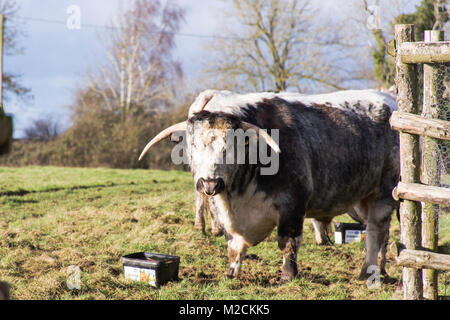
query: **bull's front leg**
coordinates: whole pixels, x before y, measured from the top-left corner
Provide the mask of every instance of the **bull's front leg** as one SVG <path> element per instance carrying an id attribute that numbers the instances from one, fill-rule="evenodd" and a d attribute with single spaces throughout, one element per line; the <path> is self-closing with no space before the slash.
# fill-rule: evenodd
<path id="1" fill-rule="evenodd" d="M 204 234 L 205 232 L 205 223 L 204 212 L 206 209 L 205 202 L 206 202 L 203 196 L 203 195 L 198 192 L 196 192 L 196 197 L 195 202 L 196 200 L 195 215 L 195 219 L 194 228 L 198 230 L 201 230 Z"/>
<path id="2" fill-rule="evenodd" d="M 297 214 L 282 216 L 278 228 L 278 245 L 283 255 L 283 266 L 281 280 L 284 281 L 289 281 L 294 279 L 298 273 L 297 260 L 297 255 L 302 238 L 303 220 L 304 214 L 296 212 Z"/>
<path id="3" fill-rule="evenodd" d="M 230 278 L 238 277 L 240 273 L 243 261 L 248 247 L 244 241 L 241 237 L 237 235 L 233 235 L 233 236 L 228 242 L 228 260 L 229 266 L 227 274 L 227 277 Z"/>
<path id="4" fill-rule="evenodd" d="M 295 237 L 278 237 L 278 245 L 283 255 L 283 263 L 281 281 L 289 281 L 294 279 L 298 273 L 297 259 L 299 246 L 300 246 L 302 235 Z"/>
<path id="5" fill-rule="evenodd" d="M 391 217 L 395 204 L 390 198 L 386 200 L 379 200 L 369 205 L 369 210 L 368 221 L 366 231 L 366 258 L 359 277 L 359 280 L 366 280 L 377 270 L 382 275 L 389 279 L 385 270 L 386 256 L 386 247 L 388 242 Z M 378 253 L 381 256 L 379 268 L 377 264 Z"/>
<path id="6" fill-rule="evenodd" d="M 220 236 L 223 235 L 223 229 L 219 222 L 217 210 L 214 202 L 214 198 L 212 197 L 208 199 L 208 209 L 210 213 L 211 221 L 211 231 L 212 235 L 216 236 Z"/>

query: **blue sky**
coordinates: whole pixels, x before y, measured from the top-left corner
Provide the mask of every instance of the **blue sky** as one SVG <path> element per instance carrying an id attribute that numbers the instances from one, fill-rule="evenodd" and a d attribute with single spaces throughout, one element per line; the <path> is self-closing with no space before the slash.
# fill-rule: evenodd
<path id="1" fill-rule="evenodd" d="M 34 120 L 50 117 L 54 118 L 64 127 L 69 126 L 69 114 L 67 106 L 73 101 L 73 91 L 80 82 L 87 68 L 92 67 L 102 58 L 103 49 L 97 38 L 98 32 L 104 31 L 82 25 L 107 25 L 117 12 L 120 1 L 126 6 L 129 2 L 122 0 L 18 0 L 21 6 L 20 16 L 24 18 L 44 19 L 65 22 L 68 18 L 67 8 L 72 5 L 78 5 L 81 10 L 81 22 L 82 26 L 80 30 L 69 30 L 65 24 L 44 22 L 28 19 L 25 26 L 27 36 L 19 41 L 25 50 L 24 54 L 12 57 L 5 56 L 5 70 L 22 75 L 22 83 L 32 89 L 34 100 L 28 103 L 12 100 L 5 103 L 6 112 L 14 115 L 15 138 L 23 137 L 23 130 Z M 186 9 L 185 21 L 179 33 L 207 35 L 220 34 L 221 12 L 228 2 L 221 0 L 172 0 Z M 183 36 L 177 36 L 175 56 L 181 61 L 185 74 L 190 77 L 200 70 L 207 53 L 205 46 L 209 39 Z M 351 9 L 351 1 L 347 0 L 312 1 L 314 5 L 320 5 L 324 15 L 335 16 Z"/>

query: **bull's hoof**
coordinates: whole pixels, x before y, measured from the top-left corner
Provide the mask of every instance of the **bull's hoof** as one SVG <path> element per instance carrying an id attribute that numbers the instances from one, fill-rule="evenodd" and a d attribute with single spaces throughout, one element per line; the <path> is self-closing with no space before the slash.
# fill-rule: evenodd
<path id="1" fill-rule="evenodd" d="M 397 283 L 398 280 L 394 278 L 392 278 L 386 273 L 380 277 L 380 282 L 384 284 L 393 284 Z M 372 275 L 372 274 L 365 272 L 361 272 L 361 273 L 358 278 L 359 281 L 367 281 Z"/>
<path id="2" fill-rule="evenodd" d="M 316 241 L 316 243 L 317 245 L 322 246 L 329 246 L 333 244 L 327 239 L 324 240 L 318 241 Z"/>
<path id="3" fill-rule="evenodd" d="M 391 277 L 386 274 L 386 275 L 382 277 L 382 283 L 385 284 L 394 284 L 398 282 L 397 279 Z"/>
<path id="4" fill-rule="evenodd" d="M 291 273 L 287 272 L 282 272 L 281 277 L 281 282 L 284 283 L 289 282 L 295 279 L 296 275 L 296 274 Z"/>
<path id="5" fill-rule="evenodd" d="M 211 232 L 213 236 L 218 237 L 223 235 L 224 234 L 222 230 L 218 229 L 212 229 Z"/>
<path id="6" fill-rule="evenodd" d="M 368 272 L 364 272 L 362 271 L 359 276 L 358 279 L 360 281 L 365 281 L 372 275 L 368 274 L 366 273 Z"/>
<path id="7" fill-rule="evenodd" d="M 236 277 L 234 273 L 235 273 L 235 272 L 234 268 L 231 268 L 231 266 L 228 270 L 226 275 L 227 279 L 234 279 Z"/>
<path id="8" fill-rule="evenodd" d="M 203 233 L 205 233 L 205 228 L 203 224 L 203 226 L 199 224 L 194 224 L 194 229 L 201 231 Z"/>

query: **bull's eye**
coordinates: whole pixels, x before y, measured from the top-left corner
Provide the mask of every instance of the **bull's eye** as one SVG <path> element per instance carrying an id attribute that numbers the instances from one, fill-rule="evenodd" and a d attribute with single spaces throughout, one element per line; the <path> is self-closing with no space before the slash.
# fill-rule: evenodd
<path id="1" fill-rule="evenodd" d="M 208 143 L 210 143 L 214 142 L 215 138 L 215 136 L 213 132 L 209 132 L 207 135 L 206 140 L 207 138 Z"/>

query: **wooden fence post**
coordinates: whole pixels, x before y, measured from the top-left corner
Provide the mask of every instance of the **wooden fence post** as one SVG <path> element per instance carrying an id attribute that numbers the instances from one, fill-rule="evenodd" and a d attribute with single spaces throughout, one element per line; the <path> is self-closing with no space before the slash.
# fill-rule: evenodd
<path id="1" fill-rule="evenodd" d="M 443 101 L 443 85 L 443 75 L 439 73 L 439 69 L 443 65 L 435 64 L 424 64 L 423 71 L 423 82 L 424 86 L 423 95 L 423 105 L 422 116 L 426 118 L 435 119 L 439 118 L 442 107 L 439 103 Z M 439 165 L 439 141 L 433 138 L 424 136 L 422 139 L 422 162 L 421 183 L 431 186 L 438 186 L 440 182 L 440 177 L 441 171 Z M 425 202 L 422 202 L 422 246 L 432 251 L 436 252 L 438 243 L 438 221 L 439 205 Z M 438 293 L 437 271 L 433 269 L 423 269 L 423 292 L 424 298 L 433 300 L 437 299 Z M 424 42 L 435 42 L 444 40 L 442 31 L 425 31 L 424 38 Z"/>
<path id="2" fill-rule="evenodd" d="M 396 74 L 395 81 L 397 89 L 397 98 L 399 111 L 417 114 L 418 110 L 418 103 L 416 65 L 412 64 L 408 65 L 401 62 L 400 55 L 397 51 L 396 57 Z M 400 205 L 401 235 L 401 242 L 405 245 L 407 249 L 418 249 L 421 245 L 421 234 L 420 203 L 408 200 L 403 200 Z M 400 132 L 400 153 L 401 161 L 400 165 L 402 182 L 411 183 L 419 182 L 420 178 L 420 170 L 419 137 L 411 134 Z M 402 272 L 403 286 L 403 299 L 410 300 L 422 299 L 422 275 L 419 269 L 405 267 Z M 397 50 L 403 42 L 414 42 L 414 25 L 395 25 L 395 40 Z"/>

